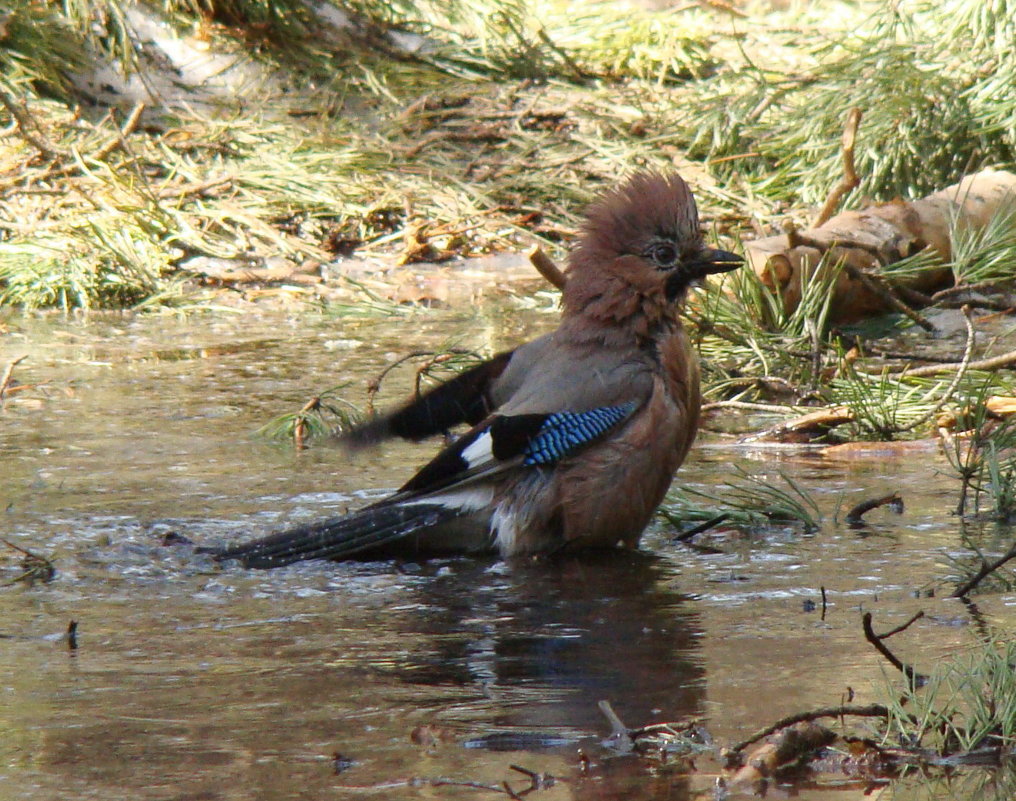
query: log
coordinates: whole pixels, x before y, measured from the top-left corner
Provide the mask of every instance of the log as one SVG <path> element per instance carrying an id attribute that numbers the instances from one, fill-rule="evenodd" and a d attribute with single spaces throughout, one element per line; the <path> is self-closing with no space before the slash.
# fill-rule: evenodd
<path id="1" fill-rule="evenodd" d="M 796 308 L 801 298 L 802 276 L 813 275 L 827 253 L 822 269 L 831 270 L 841 262 L 876 278 L 883 267 L 931 247 L 945 263 L 951 258 L 950 233 L 955 219 L 957 225 L 983 228 L 1002 207 L 1016 198 L 1016 174 L 987 168 L 925 198 L 911 201 L 897 200 L 858 211 L 843 212 L 816 227 L 748 242 L 745 247 L 748 262 L 764 284 L 781 295 L 788 310 Z M 841 270 L 833 288 L 829 322 L 834 323 L 850 322 L 892 310 L 884 293 L 874 291 L 870 281 L 862 281 Z M 913 274 L 885 281 L 890 289 L 927 295 L 951 284 L 953 279 L 949 267 L 934 266 Z"/>

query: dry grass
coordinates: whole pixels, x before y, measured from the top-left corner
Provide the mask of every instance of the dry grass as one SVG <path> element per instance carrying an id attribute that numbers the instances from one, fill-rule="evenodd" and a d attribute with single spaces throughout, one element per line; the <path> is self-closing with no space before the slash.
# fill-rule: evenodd
<path id="1" fill-rule="evenodd" d="M 692 82 L 715 73 L 734 39 L 729 18 L 693 7 L 655 13 L 614 3 L 593 6 L 546 2 L 530 7 L 499 0 L 477 12 L 475 4 L 361 4 L 355 35 L 310 38 L 307 19 L 266 0 L 210 4 L 202 14 L 193 3 L 170 3 L 171 18 L 185 42 L 208 42 L 221 53 L 240 52 L 264 67 L 266 90 L 243 104 L 146 109 L 140 119 L 127 123 L 131 105 L 104 114 L 87 108 L 69 76 L 89 61 L 116 59 L 130 69 L 144 69 L 124 2 L 81 0 L 60 13 L 20 0 L 3 22 L 2 92 L 10 107 L 0 117 L 8 125 L 0 143 L 0 303 L 37 307 L 121 307 L 158 296 L 163 303 L 175 297 L 193 255 L 237 259 L 253 267 L 280 256 L 296 264 L 357 252 L 407 261 L 471 255 L 540 243 L 558 255 L 573 233 L 578 212 L 601 188 L 635 167 L 679 168 L 695 186 L 705 218 L 722 232 L 752 216 L 769 220 L 774 209 L 715 181 L 708 167 L 685 158 L 686 130 L 674 125 L 675 111 L 687 103 Z M 398 49 L 389 37 L 392 30 L 424 35 L 425 47 L 414 55 Z"/>

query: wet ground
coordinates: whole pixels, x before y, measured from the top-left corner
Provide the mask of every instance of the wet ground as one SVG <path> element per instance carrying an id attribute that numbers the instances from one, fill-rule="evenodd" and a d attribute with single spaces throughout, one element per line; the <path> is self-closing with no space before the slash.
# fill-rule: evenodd
<path id="1" fill-rule="evenodd" d="M 253 436 L 270 417 L 297 410 L 316 392 L 348 381 L 348 398 L 362 403 L 367 379 L 407 350 L 452 345 L 491 350 L 509 346 L 554 324 L 550 314 L 478 302 L 465 314 L 431 312 L 387 319 L 357 319 L 320 313 L 13 319 L 0 343 L 0 362 L 26 354 L 14 377 L 41 387 L 17 394 L 0 417 L 2 536 L 52 559 L 58 572 L 53 582 L 0 587 L 0 775 L 5 797 L 23 799 L 496 798 L 502 781 L 521 791 L 530 781 L 510 765 L 555 775 L 558 783 L 531 796 L 548 799 L 678 799 L 711 796 L 718 766 L 702 756 L 693 775 L 681 764 L 655 765 L 615 754 L 600 743 L 610 730 L 596 703 L 606 698 L 628 726 L 700 716 L 718 743 L 732 742 L 788 713 L 840 703 L 852 691 L 858 704 L 883 700 L 891 669 L 862 639 L 861 612 L 872 611 L 877 630 L 888 630 L 923 609 L 927 616 L 892 642 L 899 656 L 924 668 L 976 642 L 970 613 L 947 598 L 953 558 L 966 557 L 953 509 L 957 487 L 934 448 L 875 453 L 847 459 L 798 450 L 735 448 L 722 436 L 705 434 L 678 481 L 707 490 L 731 478 L 735 464 L 762 476 L 784 470 L 816 494 L 827 521 L 817 534 L 782 529 L 751 537 L 719 534 L 701 538 L 716 553 L 677 544 L 662 524 L 648 533 L 638 554 L 519 565 L 456 558 L 421 564 L 312 563 L 269 572 L 220 569 L 185 545 L 163 544 L 172 532 L 211 545 L 338 512 L 401 482 L 431 450 L 393 444 L 354 458 L 333 447 L 300 451 Z M 914 776 L 884 790 L 882 798 L 1008 798 L 988 777 L 976 774 L 934 784 Z M 904 515 L 876 509 L 864 531 L 842 525 L 843 512 L 856 502 L 894 490 L 905 497 Z M 859 798 L 865 782 L 832 775 L 793 789 L 804 800 Z M 987 623 L 1012 629 L 1016 596 L 986 593 L 977 599 Z M 388 400 L 408 390 L 411 373 L 396 375 Z M 71 620 L 78 621 L 77 650 L 62 636 Z M 17 560 L 4 552 L 4 579 L 15 577 Z M 979 532 L 985 547 L 1002 532 Z"/>

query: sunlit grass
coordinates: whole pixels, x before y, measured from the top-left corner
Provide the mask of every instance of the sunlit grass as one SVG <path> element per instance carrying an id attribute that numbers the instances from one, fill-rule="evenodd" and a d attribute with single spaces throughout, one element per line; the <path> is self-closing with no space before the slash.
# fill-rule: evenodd
<path id="1" fill-rule="evenodd" d="M 953 656 L 937 664 L 922 686 L 905 688 L 901 695 L 894 681 L 886 693 L 889 716 L 885 739 L 888 744 L 928 750 L 940 756 L 967 753 L 986 747 L 1012 747 L 1016 732 L 1016 641 L 1003 641 L 984 644 Z"/>
<path id="2" fill-rule="evenodd" d="M 728 515 L 724 525 L 748 531 L 762 530 L 776 526 L 793 526 L 807 533 L 817 531 L 822 525 L 823 515 L 812 493 L 802 484 L 780 470 L 775 476 L 751 474 L 736 467 L 737 480 L 726 482 L 707 492 L 686 487 L 672 489 L 659 512 L 660 516 L 678 529 L 686 528 L 690 524 L 707 521 L 721 514 Z"/>

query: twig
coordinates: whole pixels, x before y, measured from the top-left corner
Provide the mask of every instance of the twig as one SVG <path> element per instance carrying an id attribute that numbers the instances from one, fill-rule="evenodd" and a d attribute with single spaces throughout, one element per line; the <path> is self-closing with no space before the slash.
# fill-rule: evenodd
<path id="1" fill-rule="evenodd" d="M 23 355 L 8 363 L 0 380 L 0 408 L 3 408 L 5 401 L 7 391 L 10 385 L 14 368 L 18 364 L 26 359 L 28 355 Z"/>
<path id="2" fill-rule="evenodd" d="M 723 0 L 698 0 L 699 7 L 707 8 L 723 12 L 735 17 L 743 18 L 747 18 L 747 14 L 734 6 L 734 5 Z"/>
<path id="3" fill-rule="evenodd" d="M 888 495 L 874 499 L 866 500 L 854 506 L 846 515 L 845 522 L 852 528 L 859 528 L 866 525 L 862 515 L 876 508 L 889 505 L 895 513 L 901 514 L 903 510 L 903 502 L 899 493 L 894 492 Z"/>
<path id="4" fill-rule="evenodd" d="M 522 774 L 528 777 L 531 784 L 529 788 L 523 790 L 521 794 L 526 794 L 554 786 L 557 782 L 557 778 L 551 774 L 533 771 L 517 764 L 510 764 L 509 769 Z"/>
<path id="5" fill-rule="evenodd" d="M 777 721 L 773 724 L 756 732 L 748 738 L 738 743 L 729 749 L 730 753 L 738 753 L 750 745 L 779 730 L 800 722 L 812 721 L 823 717 L 834 717 L 838 718 L 847 716 L 888 718 L 889 710 L 884 705 L 874 704 L 866 706 L 843 705 L 836 707 L 819 708 L 815 710 L 793 714 Z"/>
<path id="6" fill-rule="evenodd" d="M 913 306 L 925 307 L 934 305 L 934 302 L 930 296 L 905 285 L 901 284 L 894 285 L 894 290 L 902 300 Z"/>
<path id="7" fill-rule="evenodd" d="M 296 414 L 293 432 L 294 443 L 296 450 L 301 450 L 305 449 L 306 445 L 307 426 L 306 419 L 309 414 L 319 411 L 321 407 L 321 399 L 318 395 L 310 399 Z"/>
<path id="8" fill-rule="evenodd" d="M 901 300 L 879 277 L 868 273 L 844 261 L 843 269 L 854 280 L 859 282 L 867 289 L 893 308 L 906 316 L 929 333 L 936 333 L 935 327 L 925 318 Z"/>
<path id="9" fill-rule="evenodd" d="M 101 161 L 107 157 L 115 150 L 122 146 L 125 138 L 135 131 L 145 108 L 145 104 L 139 101 L 135 104 L 120 130 L 117 136 L 93 154 L 92 158 L 97 161 Z"/>
<path id="10" fill-rule="evenodd" d="M 367 400 L 368 414 L 373 413 L 373 401 L 380 389 L 384 379 L 392 370 L 404 363 L 415 358 L 431 357 L 435 360 L 444 355 L 470 355 L 480 358 L 476 352 L 465 349 L 451 348 L 443 352 L 427 351 L 413 351 L 397 359 L 389 364 L 374 378 L 368 381 L 367 390 Z M 419 381 L 417 381 L 416 390 L 418 396 L 420 389 Z M 439 362 L 433 361 L 430 366 Z M 420 369 L 427 369 L 426 366 Z"/>
<path id="11" fill-rule="evenodd" d="M 919 611 L 912 616 L 908 621 L 880 635 L 877 635 L 879 639 L 883 641 L 895 635 L 904 631 L 917 621 L 924 617 L 924 611 Z"/>
<path id="12" fill-rule="evenodd" d="M 727 520 L 731 516 L 727 513 L 723 513 L 692 528 L 672 538 L 670 543 L 685 542 L 691 539 L 695 536 L 712 528 Z"/>
<path id="13" fill-rule="evenodd" d="M 528 258 L 536 270 L 551 284 L 556 288 L 560 290 L 564 289 L 567 279 L 565 275 L 550 257 L 537 245 L 532 248 L 528 254 Z"/>
<path id="14" fill-rule="evenodd" d="M 970 616 L 979 637 L 984 644 L 989 645 L 993 643 L 993 636 L 989 626 L 983 614 L 975 602 L 968 597 L 962 596 L 960 599 Z"/>
<path id="15" fill-rule="evenodd" d="M 44 582 L 49 582 L 56 574 L 56 569 L 50 560 L 38 555 L 1 537 L 0 542 L 23 555 L 22 566 L 24 572 L 0 586 L 9 586 L 21 581 L 32 582 L 36 579 L 40 579 Z"/>
<path id="16" fill-rule="evenodd" d="M 843 177 L 841 181 L 830 194 L 818 216 L 813 223 L 813 227 L 819 227 L 831 218 L 839 203 L 846 194 L 859 185 L 860 180 L 856 173 L 854 155 L 854 151 L 858 129 L 862 116 L 862 112 L 859 108 L 855 107 L 848 112 L 847 119 L 842 137 Z"/>
<path id="17" fill-rule="evenodd" d="M 28 110 L 26 105 L 7 92 L 4 88 L 0 87 L 0 101 L 14 119 L 23 138 L 39 151 L 41 155 L 48 159 L 57 159 L 66 156 L 51 143 L 50 143 Z"/>
<path id="18" fill-rule="evenodd" d="M 1009 561 L 1016 557 L 1016 545 L 1013 545 L 1007 553 L 998 559 L 991 563 L 982 562 L 982 566 L 978 572 L 971 578 L 955 590 L 949 597 L 962 598 L 970 592 L 986 577 Z"/>
<path id="19" fill-rule="evenodd" d="M 108 142 L 89 155 L 89 159 L 96 161 L 102 161 L 118 149 L 126 150 L 126 137 L 135 131 L 145 108 L 145 103 L 137 102 L 122 126 Z M 75 153 L 59 155 L 70 162 L 61 166 L 51 165 L 40 174 L 32 178 L 35 183 L 49 179 L 66 177 L 78 172 L 82 172 L 84 168 L 84 161 Z M 143 173 L 139 173 L 144 181 L 148 182 Z"/>
<path id="20" fill-rule="evenodd" d="M 937 302 L 948 299 L 966 292 L 979 291 L 983 289 L 993 289 L 1011 286 L 1012 281 L 1011 277 L 1006 279 L 996 279 L 972 283 L 958 284 L 935 292 L 931 297 L 933 302 Z"/>
<path id="21" fill-rule="evenodd" d="M 872 616 L 871 612 L 866 612 L 862 619 L 862 626 L 866 640 L 888 661 L 898 670 L 904 674 L 912 686 L 916 686 L 924 682 L 925 677 L 918 673 L 910 666 L 904 663 L 895 656 L 882 641 L 883 638 L 875 634 L 872 627 Z M 894 630 L 882 636 L 890 636 L 897 632 Z M 908 626 L 918 618 L 916 617 L 906 624 Z"/>
<path id="22" fill-rule="evenodd" d="M 829 429 L 855 421 L 855 415 L 850 409 L 844 406 L 834 406 L 816 410 L 794 418 L 758 432 L 743 437 L 739 440 L 739 444 L 762 441 L 780 441 L 788 435 L 793 434 L 822 434 L 827 433 Z"/>
<path id="23" fill-rule="evenodd" d="M 866 346 L 864 356 L 872 356 L 889 360 L 901 360 L 916 361 L 954 366 L 959 364 L 955 356 L 940 356 L 928 354 L 916 354 L 899 351 L 894 351 Z M 907 368 L 902 366 L 896 371 L 901 372 Z"/>
<path id="24" fill-rule="evenodd" d="M 899 372 L 905 372 L 910 377 L 924 377 L 957 370 L 990 371 L 1008 367 L 1016 363 L 1016 349 L 997 356 L 979 360 L 970 361 L 964 365 L 964 362 L 928 365 L 910 370 L 903 369 Z"/>
<path id="25" fill-rule="evenodd" d="M 799 411 L 799 407 L 788 406 L 784 405 L 756 403 L 751 402 L 728 400 L 723 401 L 716 401 L 703 404 L 701 408 L 702 412 L 718 409 L 734 409 L 750 411 L 757 411 L 770 413 L 775 415 L 796 413 Z"/>

